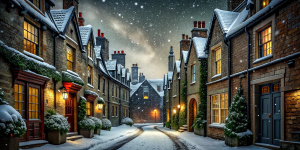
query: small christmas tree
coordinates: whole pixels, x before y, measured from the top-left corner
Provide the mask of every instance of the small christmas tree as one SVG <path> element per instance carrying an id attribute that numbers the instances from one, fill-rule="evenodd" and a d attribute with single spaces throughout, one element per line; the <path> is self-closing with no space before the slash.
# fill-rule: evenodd
<path id="1" fill-rule="evenodd" d="M 224 134 L 228 137 L 232 138 L 236 138 L 240 141 L 238 141 L 239 144 L 234 146 L 243 145 L 245 144 L 241 144 L 247 142 L 248 138 L 250 138 L 252 134 L 252 132 L 246 129 L 248 124 L 247 121 L 247 116 L 246 114 L 247 110 L 246 105 L 247 107 L 246 99 L 243 94 L 243 91 L 241 87 L 239 87 L 237 93 L 234 97 L 230 108 L 229 109 L 229 114 L 225 122 Z"/>

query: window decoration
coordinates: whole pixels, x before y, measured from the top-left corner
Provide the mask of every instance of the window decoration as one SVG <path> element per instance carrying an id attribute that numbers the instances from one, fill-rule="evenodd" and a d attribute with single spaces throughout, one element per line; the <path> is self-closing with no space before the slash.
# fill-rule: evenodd
<path id="1" fill-rule="evenodd" d="M 270 27 L 267 28 L 263 30 L 264 31 L 259 32 L 259 58 L 267 56 L 271 54 L 272 54 L 272 46 L 271 33 L 272 28 Z"/>
<path id="2" fill-rule="evenodd" d="M 93 75 L 92 77 L 93 71 L 91 66 L 88 66 L 88 83 L 92 85 L 92 81 Z"/>
<path id="3" fill-rule="evenodd" d="M 216 74 L 221 74 L 221 48 L 220 47 L 216 49 L 215 52 L 215 62 Z"/>
<path id="4" fill-rule="evenodd" d="M 227 118 L 228 114 L 228 94 L 226 93 L 222 94 L 212 95 L 211 98 L 211 111 L 212 123 L 216 123 L 223 124 L 225 123 L 225 119 Z"/>
<path id="5" fill-rule="evenodd" d="M 73 71 L 73 49 L 71 47 L 67 46 L 67 69 Z"/>
<path id="6" fill-rule="evenodd" d="M 267 93 L 269 93 L 269 86 L 267 85 L 268 86 L 263 86 L 262 89 L 262 94 Z"/>
<path id="7" fill-rule="evenodd" d="M 24 50 L 33 54 L 38 55 L 39 51 L 39 35 L 38 28 L 37 28 L 31 24 L 25 21 L 24 22 Z"/>

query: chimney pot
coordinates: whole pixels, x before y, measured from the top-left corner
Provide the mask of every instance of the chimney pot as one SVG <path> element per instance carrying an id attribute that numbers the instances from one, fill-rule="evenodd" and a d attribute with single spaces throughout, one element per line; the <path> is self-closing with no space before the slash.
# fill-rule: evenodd
<path id="1" fill-rule="evenodd" d="M 201 21 L 198 21 L 198 28 L 201 28 Z"/>
<path id="2" fill-rule="evenodd" d="M 98 36 L 99 38 L 101 34 L 101 30 L 99 29 L 98 29 Z"/>
<path id="3" fill-rule="evenodd" d="M 104 37 L 104 33 L 101 33 L 101 37 Z"/>
<path id="4" fill-rule="evenodd" d="M 79 12 L 79 16 L 81 19 L 82 15 L 82 12 Z"/>
<path id="5" fill-rule="evenodd" d="M 194 21 L 194 28 L 197 28 L 197 21 Z"/>
<path id="6" fill-rule="evenodd" d="M 118 51 L 118 55 L 120 52 L 121 51 Z"/>
<path id="7" fill-rule="evenodd" d="M 205 21 L 202 21 L 202 28 L 205 28 Z"/>
<path id="8" fill-rule="evenodd" d="M 188 35 L 186 35 L 186 39 L 189 39 Z"/>
<path id="9" fill-rule="evenodd" d="M 186 38 L 185 37 L 185 34 L 182 34 L 182 39 Z"/>
<path id="10" fill-rule="evenodd" d="M 116 54 L 116 51 L 114 51 L 114 54 Z"/>
<path id="11" fill-rule="evenodd" d="M 121 53 L 124 54 L 124 50 L 122 50 Z"/>

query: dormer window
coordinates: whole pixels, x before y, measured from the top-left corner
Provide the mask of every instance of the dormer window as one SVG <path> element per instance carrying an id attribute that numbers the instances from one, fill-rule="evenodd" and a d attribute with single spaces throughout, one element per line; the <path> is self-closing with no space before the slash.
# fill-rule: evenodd
<path id="1" fill-rule="evenodd" d="M 260 5 L 260 9 L 262 9 L 269 5 L 269 2 L 270 4 L 271 0 L 261 0 Z"/>
<path id="2" fill-rule="evenodd" d="M 92 60 L 93 58 L 93 44 L 92 46 L 91 41 L 89 41 L 88 44 L 88 58 L 89 56 Z"/>
<path id="3" fill-rule="evenodd" d="M 25 21 L 24 22 L 24 50 L 33 54 L 38 55 L 39 55 L 39 35 L 38 28 L 37 28 L 31 24 Z"/>
<path id="4" fill-rule="evenodd" d="M 40 0 L 28 0 L 36 6 L 36 7 L 40 9 Z"/>

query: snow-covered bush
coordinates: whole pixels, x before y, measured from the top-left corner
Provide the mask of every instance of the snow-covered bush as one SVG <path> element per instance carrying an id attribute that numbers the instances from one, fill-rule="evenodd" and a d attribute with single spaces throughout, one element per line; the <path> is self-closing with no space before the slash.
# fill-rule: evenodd
<path id="1" fill-rule="evenodd" d="M 95 124 L 95 129 L 101 129 L 102 127 L 102 121 L 99 119 L 95 117 L 90 117 L 92 116 L 88 117 L 93 120 Z"/>
<path id="2" fill-rule="evenodd" d="M 10 136 L 19 137 L 23 136 L 26 132 L 26 125 L 22 118 L 22 117 L 18 111 L 17 111 L 4 100 L 4 93 L 0 87 L 0 137 L 8 137 Z"/>
<path id="3" fill-rule="evenodd" d="M 79 128 L 82 129 L 92 130 L 95 129 L 95 122 L 91 119 L 85 117 L 84 119 L 78 122 Z"/>
<path id="4" fill-rule="evenodd" d="M 86 104 L 87 100 L 83 97 L 80 97 L 79 101 L 78 112 L 78 120 L 80 121 L 84 119 L 86 115 Z"/>
<path id="5" fill-rule="evenodd" d="M 246 99 L 243 94 L 242 88 L 240 87 L 239 86 L 237 93 L 234 97 L 230 108 L 229 109 L 229 114 L 225 121 L 224 134 L 229 137 L 231 138 L 238 137 L 239 139 L 244 138 L 250 137 L 252 135 L 251 131 L 247 130 L 247 117 L 246 113 L 247 111 L 246 104 L 247 106 Z"/>
<path id="6" fill-rule="evenodd" d="M 67 118 L 66 118 L 52 110 L 47 110 L 45 117 L 45 123 L 44 123 L 47 130 L 59 130 L 61 134 L 63 134 L 69 131 L 70 129 L 70 125 L 67 120 Z"/>
<path id="7" fill-rule="evenodd" d="M 102 122 L 102 129 L 105 130 L 109 130 L 110 131 L 112 125 L 110 120 L 106 119 L 103 119 Z"/>
<path id="8" fill-rule="evenodd" d="M 73 82 L 82 86 L 84 85 L 84 81 L 78 76 L 76 76 L 66 71 L 62 71 L 62 81 L 65 82 Z"/>
<path id="9" fill-rule="evenodd" d="M 122 124 L 125 124 L 131 126 L 134 124 L 132 119 L 128 117 L 122 119 Z"/>

